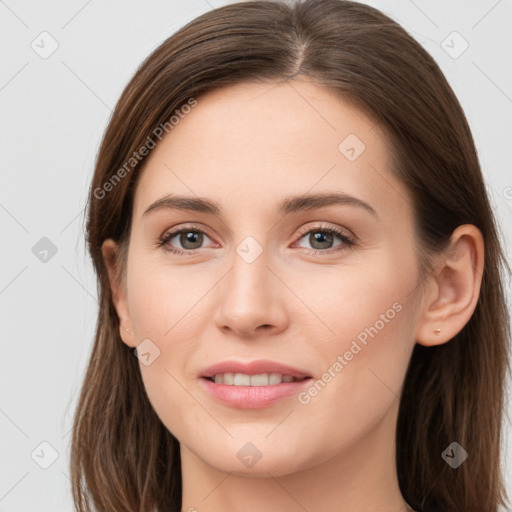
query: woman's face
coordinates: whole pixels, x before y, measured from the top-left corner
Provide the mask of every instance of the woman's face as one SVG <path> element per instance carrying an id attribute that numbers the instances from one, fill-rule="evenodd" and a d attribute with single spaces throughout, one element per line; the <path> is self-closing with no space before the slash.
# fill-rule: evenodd
<path id="1" fill-rule="evenodd" d="M 407 190 L 392 176 L 387 146 L 377 126 L 357 110 L 313 82 L 295 80 L 288 84 L 244 84 L 218 90 L 197 98 L 197 103 L 150 152 L 136 189 L 126 271 L 126 290 L 118 303 L 124 343 L 139 349 L 140 368 L 149 399 L 161 420 L 181 443 L 183 453 L 221 471 L 276 476 L 311 468 L 338 456 L 347 456 L 359 447 L 373 454 L 381 442 L 392 448 L 401 387 L 415 340 L 419 312 L 413 304 L 419 278 L 412 209 Z M 310 378 L 282 384 L 278 374 L 293 375 Z M 221 374 L 216 383 L 206 379 L 204 374 Z M 208 369 L 224 362 L 226 367 Z"/>

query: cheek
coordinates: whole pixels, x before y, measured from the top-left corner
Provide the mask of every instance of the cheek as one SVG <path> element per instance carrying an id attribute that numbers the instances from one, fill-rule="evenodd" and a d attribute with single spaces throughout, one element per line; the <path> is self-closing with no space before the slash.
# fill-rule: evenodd
<path id="1" fill-rule="evenodd" d="M 165 411 L 171 403 L 176 407 L 185 406 L 190 407 L 190 397 L 183 387 L 193 377 L 187 369 L 191 356 L 199 350 L 205 327 L 211 317 L 205 313 L 203 300 L 212 284 L 211 271 L 195 272 L 188 270 L 185 266 L 172 268 L 170 265 L 154 264 L 148 259 L 144 260 L 133 258 L 133 265 L 128 270 L 128 300 L 131 318 L 137 345 L 148 338 L 157 347 L 155 351 L 158 355 L 150 365 L 140 364 L 141 373 L 150 399 L 157 412 Z"/>
<path id="2" fill-rule="evenodd" d="M 129 302 L 131 320 L 135 330 L 139 337 L 147 337 L 155 340 L 163 348 L 168 341 L 179 336 L 183 336 L 187 334 L 186 326 L 191 325 L 191 319 L 196 318 L 197 312 L 201 309 L 198 303 L 207 292 L 211 276 L 203 276 L 198 272 L 187 271 L 185 266 L 175 268 L 160 264 L 155 264 L 149 260 L 143 264 L 134 263 L 128 278 Z"/>
<path id="3" fill-rule="evenodd" d="M 311 310 L 318 313 L 322 335 L 308 336 L 314 341 L 314 358 L 322 363 L 317 366 L 317 377 L 321 382 L 303 399 L 315 408 L 319 407 L 315 414 L 322 414 L 327 403 L 332 414 L 337 415 L 347 407 L 355 415 L 353 419 L 364 423 L 373 415 L 384 411 L 399 394 L 414 344 L 414 308 L 411 301 L 416 275 L 416 269 L 412 254 L 401 258 L 400 264 L 397 264 L 397 255 L 390 253 L 374 260 L 374 265 L 337 269 L 328 276 L 313 275 L 301 281 L 301 293 Z"/>
<path id="4" fill-rule="evenodd" d="M 294 290 L 300 301 L 293 301 L 297 312 L 302 308 L 310 317 L 309 325 L 317 324 L 317 334 L 310 340 L 318 340 L 319 351 L 328 353 L 350 350 L 352 340 L 358 340 L 362 346 L 370 346 L 370 340 L 379 340 L 378 347 L 386 346 L 402 332 L 402 339 L 407 339 L 400 327 L 410 313 L 408 306 L 416 277 L 416 270 L 411 257 L 403 257 L 398 264 L 395 254 L 379 251 L 378 255 L 370 255 L 358 261 L 356 257 L 345 265 L 337 268 L 329 267 L 308 273 L 304 272 L 299 279 L 290 272 L 286 274 L 285 281 L 295 283 Z"/>
<path id="5" fill-rule="evenodd" d="M 191 397 L 189 375 L 185 375 L 188 362 L 199 346 L 201 326 L 197 323 L 205 320 L 198 303 L 206 291 L 198 287 L 200 283 L 193 273 L 169 267 L 153 266 L 148 262 L 142 264 L 135 263 L 129 271 L 128 280 L 130 314 L 137 344 L 148 338 L 157 348 L 158 356 L 148 365 L 140 364 L 141 374 L 150 403 L 162 422 L 176 437 L 181 438 L 191 432 L 198 441 L 208 433 L 200 426 L 204 424 L 204 416 Z M 205 288 L 208 282 L 203 280 L 201 286 Z M 204 444 L 209 441 L 205 437 Z"/>

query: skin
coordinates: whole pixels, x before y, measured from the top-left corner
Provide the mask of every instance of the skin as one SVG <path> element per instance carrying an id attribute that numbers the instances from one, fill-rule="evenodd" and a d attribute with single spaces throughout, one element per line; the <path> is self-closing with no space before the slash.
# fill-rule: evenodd
<path id="1" fill-rule="evenodd" d="M 330 91 L 305 79 L 288 83 L 242 84 L 210 92 L 198 98 L 198 104 L 150 153 L 136 189 L 127 260 L 121 284 L 115 280 L 115 242 L 107 239 L 103 245 L 123 342 L 134 348 L 148 337 L 161 353 L 150 365 L 139 364 L 149 399 L 162 422 L 180 442 L 183 480 L 183 511 L 291 511 L 396 512 L 409 510 L 400 492 L 396 474 L 394 437 L 401 389 L 414 343 L 430 346 L 450 341 L 468 322 L 477 304 L 483 266 L 483 241 L 480 231 L 471 224 L 457 227 L 447 252 L 435 256 L 434 269 L 421 283 L 411 200 L 407 189 L 391 175 L 387 142 L 375 123 Z M 269 359 L 307 370 L 315 380 L 320 379 L 366 327 L 374 325 L 396 302 L 403 308 L 305 405 L 294 395 L 262 409 L 239 409 L 220 404 L 203 391 L 198 379 L 201 369 L 219 361 Z M 378 216 L 352 205 L 334 205 L 280 216 L 275 213 L 279 202 L 291 194 L 344 192 L 371 204 Z M 212 199 L 222 207 L 220 215 L 159 208 L 143 216 L 150 204 L 169 193 Z M 206 234 L 185 248 L 177 235 L 167 244 L 191 253 L 177 256 L 154 243 L 171 228 L 188 227 L 193 223 Z M 302 229 L 318 229 L 318 225 L 342 229 L 358 242 L 349 248 L 335 235 L 321 245 Z M 355 134 L 367 147 L 353 162 L 337 148 L 349 134 Z M 235 250 L 247 236 L 253 236 L 263 251 L 253 263 L 247 263 Z M 236 455 L 250 441 L 262 455 L 255 465 L 247 468 Z"/>

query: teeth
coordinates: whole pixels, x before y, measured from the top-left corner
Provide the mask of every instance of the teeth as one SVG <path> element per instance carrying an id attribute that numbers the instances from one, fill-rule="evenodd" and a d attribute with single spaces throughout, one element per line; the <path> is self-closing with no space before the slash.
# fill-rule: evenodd
<path id="1" fill-rule="evenodd" d="M 214 383 L 239 386 L 258 386 L 275 385 L 284 382 L 292 382 L 300 380 L 290 375 L 283 375 L 279 373 L 267 373 L 254 375 L 250 375 L 239 373 L 227 373 L 223 374 L 216 374 L 214 377 Z"/>
<path id="2" fill-rule="evenodd" d="M 238 374 L 238 373 L 234 375 L 234 385 L 237 386 L 250 386 L 251 382 L 251 378 L 249 375 L 243 374 Z"/>

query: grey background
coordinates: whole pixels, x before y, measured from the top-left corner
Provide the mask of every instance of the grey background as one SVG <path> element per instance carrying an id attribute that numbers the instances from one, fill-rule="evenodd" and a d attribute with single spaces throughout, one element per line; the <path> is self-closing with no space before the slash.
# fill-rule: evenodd
<path id="1" fill-rule="evenodd" d="M 72 511 L 68 463 L 71 421 L 85 366 L 92 345 L 97 309 L 95 276 L 86 254 L 82 228 L 86 193 L 101 135 L 122 89 L 147 54 L 182 25 L 209 9 L 231 2 L 195 1 L 54 1 L 48 2 L 0 0 L 0 93 L 1 155 L 0 222 L 2 232 L 0 276 L 0 310 L 2 330 L 0 365 L 0 512 Z M 511 252 L 512 188 L 510 161 L 512 114 L 512 70 L 510 62 L 512 13 L 511 0 L 367 1 L 397 20 L 427 49 L 440 65 L 461 102 L 471 126 L 495 211 L 502 228 L 509 256 Z M 505 431 L 504 458 L 508 491 L 512 496 L 510 420 Z M 42 59 L 41 53 L 50 51 L 54 40 L 59 46 L 53 54 Z M 469 46 L 460 56 L 466 40 Z M 512 410 L 512 402 L 508 402 L 508 415 Z M 452 34 L 456 30 L 464 40 Z"/>

